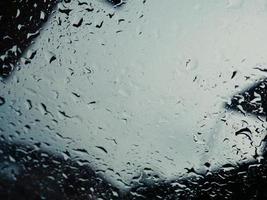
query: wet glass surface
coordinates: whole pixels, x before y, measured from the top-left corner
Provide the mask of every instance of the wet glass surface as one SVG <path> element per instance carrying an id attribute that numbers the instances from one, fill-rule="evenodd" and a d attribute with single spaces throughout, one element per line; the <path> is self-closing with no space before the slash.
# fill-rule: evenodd
<path id="1" fill-rule="evenodd" d="M 257 184 L 264 186 L 266 167 L 265 161 L 266 111 L 266 41 L 267 2 L 263 0 L 248 1 L 244 0 L 207 0 L 203 1 L 191 0 L 169 0 L 163 3 L 158 0 L 118 1 L 50 1 L 10 1 L 0 2 L 0 38 L 0 72 L 1 76 L 0 95 L 1 175 L 0 186 L 1 194 L 13 197 L 26 191 L 33 191 L 25 199 L 41 198 L 48 199 L 142 199 L 195 199 L 234 199 L 258 197 L 253 194 Z M 265 195 L 254 192 L 260 197 Z"/>

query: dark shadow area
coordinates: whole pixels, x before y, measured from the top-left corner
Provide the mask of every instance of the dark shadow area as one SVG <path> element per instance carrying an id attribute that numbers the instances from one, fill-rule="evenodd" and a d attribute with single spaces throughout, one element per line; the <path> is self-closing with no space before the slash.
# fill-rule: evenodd
<path id="1" fill-rule="evenodd" d="M 236 110 L 243 113 L 243 114 L 248 113 L 253 114 L 257 116 L 266 116 L 267 114 L 267 80 L 263 80 L 258 83 L 257 83 L 253 86 L 239 93 L 232 98 L 230 104 L 226 105 L 226 108 L 232 110 Z"/>
<path id="2" fill-rule="evenodd" d="M 238 167 L 229 171 L 222 168 L 222 169 L 217 172 L 209 172 L 205 175 L 199 175 L 195 178 L 184 180 L 178 180 L 166 183 L 159 183 L 152 185 L 146 185 L 135 188 L 130 195 L 130 199 L 136 196 L 136 199 L 184 199 L 182 200 L 192 199 L 196 200 L 201 199 L 205 200 L 218 199 L 246 200 L 255 199 L 267 199 L 267 164 L 266 157 L 262 163 L 252 163 L 241 165 Z"/>
<path id="3" fill-rule="evenodd" d="M 161 181 L 150 184 L 146 184 L 141 182 L 127 194 L 121 195 L 117 189 L 108 183 L 89 167 L 87 161 L 60 158 L 32 147 L 23 146 L 1 142 L 0 155 L 0 199 L 19 199 L 23 200 L 40 199 L 81 199 L 79 200 L 103 198 L 104 199 L 203 199 L 207 200 L 212 199 L 233 199 L 237 200 L 262 199 L 267 199 L 267 158 L 263 159 L 261 162 L 249 163 L 241 165 L 236 168 L 227 165 L 217 172 L 210 172 L 208 169 L 205 175 L 196 174 L 193 169 L 188 172 L 193 178 L 184 179 L 184 180 L 179 179 L 168 182 Z"/>
<path id="4" fill-rule="evenodd" d="M 118 190 L 109 184 L 88 166 L 88 162 L 83 160 L 78 159 L 74 161 L 66 158 L 68 152 L 64 158 L 60 158 L 37 149 L 32 146 L 23 146 L 1 142 L 0 153 L 0 199 L 24 200 L 39 199 L 46 199 L 57 200 L 68 199 L 95 199 L 99 198 L 106 199 L 114 199 L 118 198 Z"/>
<path id="5" fill-rule="evenodd" d="M 32 43 L 35 38 L 39 35 L 41 26 L 46 22 L 54 7 L 56 3 L 56 0 L 47 0 L 43 1 L 29 0 L 18 1 L 20 0 L 4 0 L 0 2 L 0 66 L 0 76 L 7 77 L 12 71 L 15 67 L 18 60 L 22 54 L 25 49 Z"/>

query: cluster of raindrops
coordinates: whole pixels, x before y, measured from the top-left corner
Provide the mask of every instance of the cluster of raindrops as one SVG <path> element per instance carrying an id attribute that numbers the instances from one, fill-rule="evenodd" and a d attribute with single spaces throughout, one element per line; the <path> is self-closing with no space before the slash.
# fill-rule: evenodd
<path id="1" fill-rule="evenodd" d="M 266 148 L 267 82 L 262 76 L 267 70 L 246 58 L 247 54 L 235 57 L 237 47 L 242 41 L 233 30 L 234 21 L 246 26 L 248 19 L 239 18 L 239 12 L 247 3 L 242 0 L 225 0 L 217 4 L 193 3 L 180 3 L 170 0 L 173 7 L 145 0 L 105 0 L 93 1 L 81 0 L 73 1 L 69 0 L 19 1 L 12 0 L 0 2 L 0 184 L 0 197 L 7 199 L 204 199 L 249 199 L 266 197 L 267 173 L 267 160 L 264 149 Z M 233 15 L 234 20 L 224 17 L 225 13 Z M 241 72 L 245 67 L 253 69 L 248 72 Z M 219 20 L 215 22 L 211 21 L 214 14 Z M 228 56 L 226 49 L 235 49 Z M 220 8 L 217 13 L 207 9 Z M 232 36 L 237 42 L 230 46 Z M 212 56 L 204 54 L 205 50 Z M 212 42 L 207 34 L 211 34 Z"/>

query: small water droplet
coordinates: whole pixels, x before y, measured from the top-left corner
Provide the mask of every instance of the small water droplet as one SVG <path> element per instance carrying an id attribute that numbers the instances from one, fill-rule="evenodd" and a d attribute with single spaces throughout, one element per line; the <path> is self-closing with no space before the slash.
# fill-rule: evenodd
<path id="1" fill-rule="evenodd" d="M 4 105 L 5 103 L 5 99 L 4 98 L 0 96 L 0 106 Z"/>

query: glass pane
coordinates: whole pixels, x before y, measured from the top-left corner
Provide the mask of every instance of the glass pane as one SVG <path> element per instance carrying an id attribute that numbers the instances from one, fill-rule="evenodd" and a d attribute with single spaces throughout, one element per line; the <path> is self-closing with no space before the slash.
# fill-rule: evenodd
<path id="1" fill-rule="evenodd" d="M 5 155 L 10 154 L 9 147 L 14 145 L 23 149 L 27 148 L 45 154 L 48 158 L 53 154 L 53 160 L 68 166 L 86 166 L 92 175 L 100 178 L 106 193 L 103 198 L 114 197 L 144 185 L 149 187 L 162 182 L 170 184 L 175 180 L 187 180 L 221 170 L 227 171 L 245 163 L 256 162 L 262 158 L 266 130 L 265 123 L 266 114 L 265 69 L 267 47 L 264 45 L 267 29 L 264 25 L 267 18 L 265 2 L 260 0 L 253 1 L 213 0 L 198 1 L 194 0 L 169 0 L 163 3 L 159 0 L 147 1 L 65 1 L 57 2 L 45 1 L 40 8 L 34 11 L 35 3 L 20 3 L 31 7 L 32 13 L 27 13 L 27 6 L 20 9 L 17 2 L 5 6 L 14 8 L 12 12 L 4 13 L 1 18 L 2 28 L 6 16 L 11 27 L 15 23 L 19 30 L 4 28 L 2 39 L 13 38 L 9 43 L 0 45 L 2 77 L 0 99 L 0 131 Z M 13 17 L 25 13 L 23 20 L 27 25 L 22 24 Z M 28 23 L 27 18 L 41 17 Z M 15 70 L 10 76 L 6 77 L 12 69 L 14 64 Z M 185 190 L 173 191 L 177 195 Z M 51 170 L 57 167 L 50 163 Z M 19 31 L 24 27 L 26 32 Z M 133 197 L 139 195 L 132 192 Z M 97 190 L 95 185 L 91 190 Z"/>

